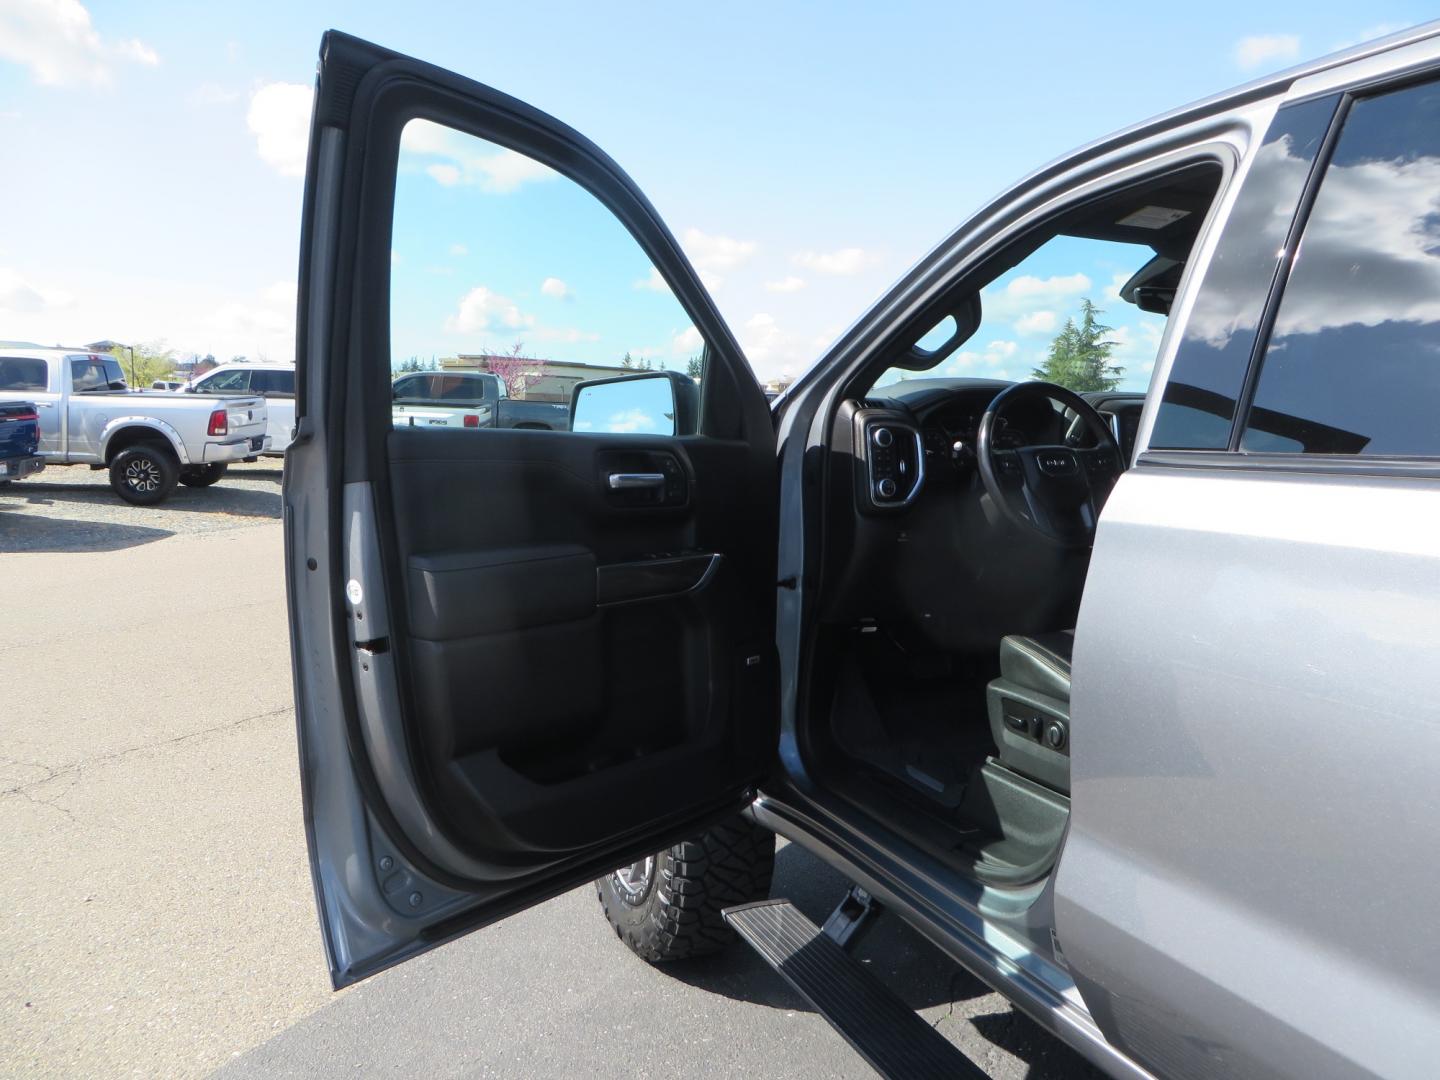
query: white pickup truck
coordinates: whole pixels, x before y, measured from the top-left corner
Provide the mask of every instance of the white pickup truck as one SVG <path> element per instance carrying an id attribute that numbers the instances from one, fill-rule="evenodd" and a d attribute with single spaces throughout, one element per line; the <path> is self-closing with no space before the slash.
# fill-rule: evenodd
<path id="1" fill-rule="evenodd" d="M 268 449 L 266 402 L 260 395 L 215 395 L 130 391 L 118 360 L 108 355 L 60 348 L 0 348 L 0 392 L 35 402 L 40 421 L 40 453 L 50 465 L 84 464 L 94 468 L 108 468 L 111 486 L 122 499 L 135 505 L 154 505 L 166 499 L 178 482 L 198 488 L 218 482 L 231 461 L 253 459 Z"/>

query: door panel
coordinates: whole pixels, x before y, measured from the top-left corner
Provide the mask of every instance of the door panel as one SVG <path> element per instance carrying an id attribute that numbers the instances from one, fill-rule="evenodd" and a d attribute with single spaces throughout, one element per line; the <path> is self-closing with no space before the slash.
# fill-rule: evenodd
<path id="1" fill-rule="evenodd" d="M 1426 852 L 1433 846 L 1440 719 L 1433 655 L 1440 644 L 1440 516 L 1432 481 L 1384 481 L 1159 469 L 1142 464 L 1115 489 L 1101 525 L 1076 635 L 1073 714 L 1090 718 L 1072 747 L 1074 811 L 1056 884 L 1059 940 L 1090 1009 L 1110 1039 L 1161 1075 L 1205 1077 L 1427 1076 L 1440 1049 L 1439 955 L 1428 925 L 1437 878 Z"/>
<path id="2" fill-rule="evenodd" d="M 693 787 L 724 787 L 723 776 L 756 773 L 758 742 L 735 739 L 736 695 L 762 716 L 766 682 L 763 597 L 745 587 L 761 569 L 731 557 L 746 546 L 737 527 L 746 521 L 752 496 L 728 480 L 744 470 L 745 444 L 715 445 L 704 437 L 623 439 L 564 432 L 429 430 L 400 427 L 388 436 L 397 559 L 403 563 L 414 706 L 437 806 L 476 852 L 514 857 L 527 851 L 566 852 L 624 830 L 627 824 L 663 817 Z M 612 502 L 605 462 L 658 453 L 674 458 L 688 477 L 688 503 L 674 509 L 629 506 Z M 680 590 L 671 576 L 645 574 L 649 564 L 698 561 L 719 567 Z M 571 817 L 556 811 L 584 799 L 586 810 Z"/>
<path id="3" fill-rule="evenodd" d="M 285 474 L 287 553 L 299 725 L 312 863 L 332 975 L 340 986 L 669 843 L 744 805 L 775 752 L 775 455 L 768 407 L 737 346 L 666 227 L 616 165 L 575 132 L 519 102 L 462 78 L 332 32 L 325 38 L 312 134 L 302 252 L 298 420 Z M 490 370 L 517 401 L 569 403 L 576 387 L 601 382 L 629 411 L 587 412 L 583 431 L 392 427 L 392 378 L 410 370 Z"/>
<path id="4" fill-rule="evenodd" d="M 1427 283 L 1440 271 L 1433 231 L 1434 189 L 1414 177 L 1440 164 L 1440 82 L 1403 85 L 1281 109 L 1273 136 L 1253 166 L 1216 254 L 1223 274 L 1204 280 L 1149 443 L 1110 499 L 1097 536 L 1076 634 L 1072 710 L 1085 718 L 1072 745 L 1073 814 L 1056 884 L 1057 934 L 1086 1002 L 1109 1040 L 1159 1075 L 1204 1077 L 1431 1076 L 1440 1046 L 1440 948 L 1429 928 L 1437 879 L 1431 859 L 1440 767 L 1440 688 L 1434 656 L 1440 641 L 1440 438 L 1433 420 L 1440 397 L 1440 324 Z M 1229 348 L 1199 347 L 1223 310 Z M 1201 428 L 1183 410 L 1221 421 Z"/>

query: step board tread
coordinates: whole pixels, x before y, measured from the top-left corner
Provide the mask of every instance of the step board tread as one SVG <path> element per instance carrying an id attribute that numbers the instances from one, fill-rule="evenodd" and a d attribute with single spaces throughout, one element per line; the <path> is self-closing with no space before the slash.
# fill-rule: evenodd
<path id="1" fill-rule="evenodd" d="M 775 899 L 728 908 L 722 913 L 727 921 L 841 1036 L 885 1078 L 983 1078 L 986 1074 L 949 1041 L 926 1022 L 788 900 Z"/>

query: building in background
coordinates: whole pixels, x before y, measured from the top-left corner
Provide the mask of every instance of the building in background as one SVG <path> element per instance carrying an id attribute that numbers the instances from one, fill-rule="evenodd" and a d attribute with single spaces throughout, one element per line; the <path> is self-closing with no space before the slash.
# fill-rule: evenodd
<path id="1" fill-rule="evenodd" d="M 635 369 L 618 365 L 603 365 L 494 354 L 461 354 L 439 360 L 440 370 L 466 370 L 493 371 L 510 384 L 513 397 L 527 400 L 569 403 L 572 386 L 581 381 L 632 373 Z M 527 377 L 523 389 L 516 389 L 509 377 L 511 369 L 516 368 Z"/>

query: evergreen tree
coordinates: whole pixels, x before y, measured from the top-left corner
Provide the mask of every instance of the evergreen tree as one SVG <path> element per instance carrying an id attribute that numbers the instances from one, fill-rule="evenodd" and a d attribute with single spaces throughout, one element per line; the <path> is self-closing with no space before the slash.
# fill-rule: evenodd
<path id="1" fill-rule="evenodd" d="M 1105 338 L 1114 328 L 1099 322 L 1098 316 L 1104 313 L 1089 299 L 1082 299 L 1079 325 L 1073 317 L 1068 319 L 1051 344 L 1044 364 L 1031 372 L 1034 378 L 1060 385 L 1078 393 L 1114 390 L 1122 380 L 1124 369 L 1110 361 L 1117 343 Z"/>

